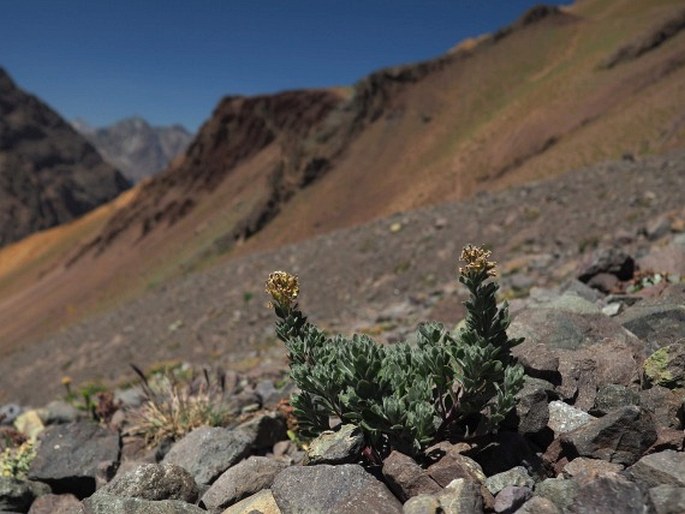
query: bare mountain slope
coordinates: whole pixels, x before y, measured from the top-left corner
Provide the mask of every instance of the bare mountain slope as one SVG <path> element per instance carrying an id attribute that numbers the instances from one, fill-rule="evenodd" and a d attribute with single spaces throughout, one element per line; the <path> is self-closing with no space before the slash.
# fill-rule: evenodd
<path id="1" fill-rule="evenodd" d="M 50 257 L 16 268 L 0 278 L 0 320 L 6 329 L 4 351 L 163 284 L 171 277 L 189 273 L 220 260 L 269 249 L 414 208 L 467 198 L 482 190 L 499 189 L 561 174 L 601 160 L 682 148 L 685 142 L 685 32 L 678 28 L 683 3 L 673 0 L 583 0 L 567 9 L 537 7 L 508 28 L 460 46 L 433 61 L 376 72 L 350 88 L 326 91 L 297 91 L 250 98 L 225 97 L 180 160 L 148 183 L 140 185 L 107 216 L 70 231 L 73 243 L 67 246 L 55 239 Z M 627 47 L 640 48 L 608 68 L 606 60 Z"/>
<path id="2" fill-rule="evenodd" d="M 96 150 L 51 109 L 37 98 L 19 89 L 4 70 L 0 67 L 0 246 L 22 238 L 33 232 L 69 221 L 110 200 L 129 187 L 128 182 L 118 171 L 103 162 Z"/>

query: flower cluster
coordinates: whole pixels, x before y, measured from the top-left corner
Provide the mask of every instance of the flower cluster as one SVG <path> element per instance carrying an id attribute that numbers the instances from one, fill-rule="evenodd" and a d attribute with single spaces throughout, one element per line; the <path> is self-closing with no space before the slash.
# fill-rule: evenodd
<path id="1" fill-rule="evenodd" d="M 299 294 L 299 280 L 297 276 L 283 271 L 275 271 L 270 274 L 266 283 L 266 291 L 277 305 L 287 310 L 293 306 Z"/>
<path id="2" fill-rule="evenodd" d="M 484 272 L 488 276 L 492 277 L 496 276 L 496 262 L 488 260 L 491 255 L 491 251 L 485 249 L 477 246 L 468 245 L 461 250 L 460 261 L 466 262 L 466 266 L 458 268 L 461 275 L 476 274 Z"/>

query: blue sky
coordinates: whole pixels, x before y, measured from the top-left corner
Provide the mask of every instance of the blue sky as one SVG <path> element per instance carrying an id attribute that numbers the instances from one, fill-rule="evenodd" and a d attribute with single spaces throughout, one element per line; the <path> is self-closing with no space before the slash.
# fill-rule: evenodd
<path id="1" fill-rule="evenodd" d="M 296 88 L 351 84 L 375 69 L 435 57 L 465 38 L 492 31 L 513 21 L 525 10 L 540 1 L 526 0 L 187 0 L 9 0 L 2 5 L 3 28 L 0 32 L 0 63 L 21 87 L 39 96 L 69 120 L 80 116 L 95 126 L 102 126 L 132 115 L 140 115 L 156 125 L 181 123 L 193 131 L 206 119 L 222 96 L 232 94 L 256 94 Z"/>

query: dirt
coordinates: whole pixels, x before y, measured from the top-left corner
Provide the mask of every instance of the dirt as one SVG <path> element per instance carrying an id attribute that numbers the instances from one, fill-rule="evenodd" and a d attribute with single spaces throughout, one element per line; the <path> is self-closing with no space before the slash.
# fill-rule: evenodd
<path id="1" fill-rule="evenodd" d="M 156 287 L 139 298 L 77 324 L 32 345 L 25 345 L 3 356 L 0 366 L 0 401 L 40 402 L 61 392 L 60 377 L 70 375 L 76 384 L 95 380 L 115 384 L 133 377 L 127 368 L 130 361 L 144 368 L 163 361 L 179 360 L 244 369 L 266 363 L 283 364 L 283 351 L 273 334 L 273 317 L 267 307 L 262 285 L 269 271 L 283 269 L 299 274 L 302 288 L 301 305 L 320 325 L 339 332 L 366 331 L 388 342 L 401 337 L 419 321 L 429 317 L 455 324 L 463 311 L 459 306 L 465 295 L 455 280 L 458 254 L 465 243 L 482 243 L 491 248 L 503 271 L 501 292 L 508 297 L 524 294 L 530 287 L 556 284 L 574 275 L 579 264 L 595 247 L 620 241 L 625 250 L 638 257 L 657 243 L 644 238 L 645 228 L 664 214 L 684 221 L 685 151 L 665 156 L 607 162 L 554 179 L 494 193 L 481 193 L 470 199 L 403 213 L 350 229 L 339 230 L 298 244 L 236 258 L 203 272 L 197 272 Z"/>

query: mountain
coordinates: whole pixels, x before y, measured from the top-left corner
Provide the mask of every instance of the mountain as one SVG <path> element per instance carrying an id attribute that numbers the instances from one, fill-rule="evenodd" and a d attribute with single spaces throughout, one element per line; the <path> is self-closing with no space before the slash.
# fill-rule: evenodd
<path id="1" fill-rule="evenodd" d="M 163 169 L 175 158 L 185 150 L 192 139 L 192 135 L 182 126 L 177 124 L 168 127 L 158 126 L 153 127 L 146 121 L 139 117 L 131 117 L 120 121 L 110 126 L 101 128 L 95 128 L 91 126 L 83 119 L 75 119 L 71 125 L 90 141 L 98 150 L 105 160 L 118 168 L 130 179 L 135 182 L 152 175 Z"/>
<path id="2" fill-rule="evenodd" d="M 685 37 L 682 2 L 675 0 L 582 0 L 567 8 L 539 7 L 524 14 L 517 22 L 493 34 L 475 38 L 430 61 L 377 71 L 352 86 L 332 89 L 291 91 L 251 97 L 229 96 L 221 100 L 183 155 L 167 168 L 113 203 L 74 223 L 31 238 L 0 253 L 0 321 L 6 333 L 0 352 L 47 336 L 55 330 L 166 285 L 171 278 L 191 277 L 195 271 L 236 259 L 422 207 L 465 200 L 481 194 L 570 174 L 572 183 L 579 169 L 611 158 L 626 161 L 685 147 Z M 531 221 L 544 220 L 535 204 L 527 205 L 524 193 L 519 192 L 521 209 L 526 208 L 531 232 L 539 230 Z M 648 201 L 631 194 L 625 201 L 632 210 Z M 560 192 L 553 197 L 570 212 L 576 207 Z M 525 228 L 515 235 L 522 248 L 526 243 Z M 498 215 L 499 230 L 506 230 L 508 217 Z M 603 216 L 602 206 L 590 205 L 595 217 Z M 614 192 L 605 188 L 603 195 L 613 199 Z M 628 208 L 626 216 L 639 216 Z"/>
<path id="3" fill-rule="evenodd" d="M 77 133 L 53 110 L 34 96 L 28 94 L 17 87 L 6 71 L 0 68 L 0 246 L 20 239 L 31 233 L 69 221 L 114 198 L 129 187 L 128 181 L 115 169 L 103 161 L 93 146 Z"/>

